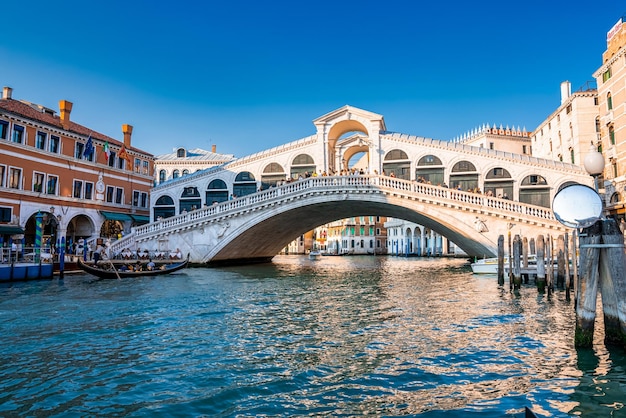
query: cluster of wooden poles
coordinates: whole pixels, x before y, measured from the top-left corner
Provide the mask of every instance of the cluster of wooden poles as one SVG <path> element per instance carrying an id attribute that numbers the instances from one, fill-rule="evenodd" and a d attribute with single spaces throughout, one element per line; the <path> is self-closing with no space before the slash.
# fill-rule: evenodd
<path id="1" fill-rule="evenodd" d="M 528 240 L 516 234 L 512 241 L 510 231 L 508 238 L 508 272 L 511 289 L 519 289 L 523 281 L 527 284 L 530 276 L 534 276 L 539 292 L 551 294 L 556 287 L 565 290 L 567 301 L 571 298 L 570 291 L 574 291 L 576 319 L 575 347 L 592 347 L 598 291 L 601 297 L 605 331 L 605 344 L 626 347 L 626 257 L 624 245 L 624 236 L 614 219 L 601 219 L 590 227 L 580 229 L 577 233 L 560 235 L 556 240 L 556 246 L 552 237 L 539 236 L 535 239 Z M 498 242 L 498 283 L 503 285 L 505 272 L 504 236 L 500 235 Z M 529 262 L 529 254 L 536 255 L 536 265 Z M 578 237 L 579 245 L 575 245 Z"/>

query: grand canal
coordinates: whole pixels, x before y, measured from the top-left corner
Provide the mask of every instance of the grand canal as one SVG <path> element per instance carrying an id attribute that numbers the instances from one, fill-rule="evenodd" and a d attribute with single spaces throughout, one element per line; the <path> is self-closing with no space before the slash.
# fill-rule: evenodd
<path id="1" fill-rule="evenodd" d="M 295 256 L 279 256 L 269 265 L 208 269 L 188 269 L 184 273 L 150 279 L 98 281 L 87 275 L 68 275 L 65 279 L 0 285 L 0 416 L 334 416 L 441 416 L 522 417 L 525 405 L 541 416 L 626 417 L 626 357 L 622 349 L 604 347 L 601 322 L 597 323 L 594 349 L 576 350 L 573 345 L 573 303 L 566 301 L 564 293 L 557 291 L 551 298 L 539 294 L 531 284 L 511 293 L 508 284 L 500 288 L 493 277 L 472 275 L 466 260 L 371 257 L 325 257 L 318 262 Z"/>

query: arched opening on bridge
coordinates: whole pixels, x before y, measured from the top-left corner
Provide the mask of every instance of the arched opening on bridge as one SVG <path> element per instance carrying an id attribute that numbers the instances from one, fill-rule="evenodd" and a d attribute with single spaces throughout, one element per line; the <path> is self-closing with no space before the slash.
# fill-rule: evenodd
<path id="1" fill-rule="evenodd" d="M 341 144 L 345 142 L 350 142 L 350 137 L 355 137 L 355 134 L 365 134 L 368 139 L 369 133 L 363 124 L 356 120 L 352 119 L 347 119 L 334 124 L 331 128 L 328 134 L 328 167 L 331 172 L 338 172 L 348 169 L 348 164 L 354 152 L 348 155 L 345 151 L 341 152 Z M 358 147 L 359 149 L 355 152 L 362 151 L 369 151 L 367 140 L 362 140 Z M 341 161 L 335 161 L 335 155 L 340 155 Z M 336 164 L 342 164 L 342 167 L 336 167 Z"/>
<path id="2" fill-rule="evenodd" d="M 464 191 L 473 191 L 478 189 L 478 179 L 479 175 L 474 165 L 471 162 L 463 160 L 456 163 L 452 168 L 450 176 L 450 187 L 453 188 Z"/>
<path id="3" fill-rule="evenodd" d="M 264 169 L 261 178 L 261 189 L 264 190 L 282 183 L 286 180 L 286 174 L 283 168 L 280 164 L 274 162 L 267 165 Z"/>
<path id="4" fill-rule="evenodd" d="M 490 170 L 487 174 L 484 181 L 484 193 L 489 196 L 502 197 L 506 196 L 511 198 L 513 195 L 513 180 L 509 172 L 505 168 L 497 167 Z"/>
<path id="5" fill-rule="evenodd" d="M 207 205 L 215 203 L 223 202 L 228 200 L 228 189 L 226 184 L 223 180 L 219 179 L 215 179 L 208 184 L 207 190 L 205 194 L 205 201 Z"/>
<path id="6" fill-rule="evenodd" d="M 160 218 L 164 218 L 162 219 L 168 218 L 174 216 L 176 211 L 175 206 L 173 199 L 169 196 L 165 195 L 160 197 L 155 203 L 153 210 L 153 214 L 154 220 L 158 220 Z"/>
<path id="7" fill-rule="evenodd" d="M 300 154 L 294 158 L 292 162 L 290 173 L 291 179 L 297 179 L 300 177 L 304 178 L 312 175 L 316 171 L 316 167 L 315 163 L 313 159 L 310 155 L 306 154 Z"/>
<path id="8" fill-rule="evenodd" d="M 251 172 L 245 171 L 239 173 L 236 177 L 233 186 L 233 193 L 234 197 L 240 197 L 254 193 L 257 191 L 257 187 L 256 180 L 254 176 Z"/>
<path id="9" fill-rule="evenodd" d="M 201 197 L 197 187 L 188 186 L 184 188 L 179 201 L 179 212 L 182 213 L 198 209 L 201 207 Z"/>
<path id="10" fill-rule="evenodd" d="M 426 155 L 418 160 L 416 171 L 416 179 L 421 182 L 436 185 L 442 185 L 445 183 L 444 178 L 444 167 L 441 160 L 437 157 L 433 155 Z"/>
<path id="11" fill-rule="evenodd" d="M 383 171 L 385 175 L 390 176 L 394 176 L 401 179 L 410 180 L 410 161 L 407 154 L 403 150 L 395 149 L 390 151 L 385 155 L 383 165 Z"/>
<path id="12" fill-rule="evenodd" d="M 535 174 L 527 176 L 523 179 L 520 185 L 519 197 L 519 201 L 523 203 L 531 204 L 546 207 L 550 207 L 550 189 L 548 186 L 547 180 L 542 176 Z"/>

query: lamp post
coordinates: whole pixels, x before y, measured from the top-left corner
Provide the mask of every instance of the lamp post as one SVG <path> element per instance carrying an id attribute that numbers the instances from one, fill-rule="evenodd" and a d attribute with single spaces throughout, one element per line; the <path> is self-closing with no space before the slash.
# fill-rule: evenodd
<path id="1" fill-rule="evenodd" d="M 605 165 L 604 157 L 597 149 L 592 142 L 590 149 L 588 153 L 584 159 L 583 164 L 585 169 L 594 179 L 594 188 L 597 193 L 598 189 L 597 177 L 603 173 Z"/>

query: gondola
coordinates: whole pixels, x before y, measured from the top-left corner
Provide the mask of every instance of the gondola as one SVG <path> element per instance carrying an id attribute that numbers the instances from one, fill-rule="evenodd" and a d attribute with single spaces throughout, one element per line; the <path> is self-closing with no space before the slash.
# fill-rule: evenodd
<path id="1" fill-rule="evenodd" d="M 189 262 L 189 254 L 184 261 L 174 263 L 169 263 L 157 265 L 155 269 L 151 270 L 132 271 L 130 270 L 119 270 L 113 262 L 105 260 L 100 261 L 98 264 L 85 263 L 79 256 L 77 263 L 79 268 L 88 273 L 96 276 L 102 279 L 115 279 L 141 277 L 149 277 L 163 275 L 167 274 L 186 268 Z"/>

